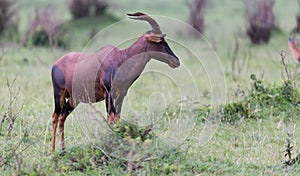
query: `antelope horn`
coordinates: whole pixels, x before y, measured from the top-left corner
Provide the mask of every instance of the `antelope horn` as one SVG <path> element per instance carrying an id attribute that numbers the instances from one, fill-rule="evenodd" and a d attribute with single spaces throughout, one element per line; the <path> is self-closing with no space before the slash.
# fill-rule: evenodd
<path id="1" fill-rule="evenodd" d="M 132 14 L 127 13 L 127 15 L 128 15 L 130 19 L 141 20 L 147 21 L 151 26 L 154 33 L 158 34 L 162 34 L 162 33 L 158 24 L 155 20 L 146 14 L 145 14 L 141 12 L 137 12 Z"/>

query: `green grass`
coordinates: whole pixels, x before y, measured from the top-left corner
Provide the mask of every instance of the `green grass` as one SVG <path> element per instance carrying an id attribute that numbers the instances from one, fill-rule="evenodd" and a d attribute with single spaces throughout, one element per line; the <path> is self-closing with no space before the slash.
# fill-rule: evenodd
<path id="1" fill-rule="evenodd" d="M 250 74 L 255 74 L 259 80 L 262 74 L 264 86 L 271 90 L 263 95 L 278 93 L 285 80 L 281 75 L 283 69 L 280 63 L 280 50 L 287 50 L 287 40 L 289 33 L 295 24 L 295 17 L 298 11 L 297 2 L 275 1 L 275 13 L 280 32 L 274 32 L 269 44 L 253 47 L 244 33 L 245 29 L 243 2 L 238 0 L 211 1 L 206 11 L 206 28 L 205 39 L 192 39 L 186 35 L 187 27 L 181 22 L 158 16 L 165 16 L 184 21 L 187 19 L 188 11 L 184 1 L 170 0 L 156 2 L 125 0 L 111 2 L 113 6 L 109 11 L 110 15 L 103 17 L 91 17 L 75 21 L 71 19 L 66 2 L 40 0 L 30 1 L 17 1 L 17 8 L 20 15 L 20 32 L 22 37 L 28 26 L 28 16 L 33 17 L 35 7 L 42 8 L 49 4 L 56 7 L 57 13 L 67 31 L 71 47 L 67 50 L 28 46 L 24 47 L 20 44 L 2 39 L 1 47 L 5 53 L 0 60 L 0 120 L 10 112 L 17 117 L 11 133 L 11 137 L 7 137 L 10 122 L 5 120 L 0 131 L 0 146 L 2 150 L 0 157 L 1 174 L 6 175 L 121 175 L 130 174 L 128 168 L 128 159 L 147 159 L 147 161 L 135 162 L 136 167 L 141 167 L 134 172 L 138 175 L 296 175 L 300 172 L 299 163 L 293 166 L 283 167 L 284 156 L 287 143 L 288 134 L 293 134 L 293 158 L 299 153 L 300 139 L 298 105 L 281 102 L 266 106 L 268 100 L 262 98 L 257 102 L 255 98 L 250 100 L 250 105 L 254 110 L 255 102 L 263 105 L 255 110 L 256 116 L 251 118 L 244 118 L 238 113 L 233 123 L 221 122 L 215 126 L 207 122 L 224 118 L 222 107 L 243 101 L 242 93 L 249 94 L 253 83 L 250 79 Z M 57 151 L 52 155 L 50 154 L 53 104 L 53 97 L 50 73 L 52 64 L 65 53 L 72 51 L 82 51 L 93 52 L 107 44 L 113 44 L 123 48 L 129 46 L 137 37 L 150 28 L 147 24 L 139 21 L 125 20 L 116 22 L 125 18 L 126 12 L 141 11 L 156 15 L 162 29 L 167 35 L 168 42 L 173 50 L 180 57 L 181 65 L 178 69 L 171 69 L 166 65 L 154 60 L 149 63 L 141 76 L 130 89 L 124 101 L 122 118 L 130 123 L 122 123 L 113 133 L 99 113 L 88 105 L 80 105 L 68 118 L 65 125 L 66 150 L 61 152 L 57 141 Z M 249 61 L 235 81 L 232 77 L 233 72 L 229 55 L 234 49 L 236 35 L 240 45 L 239 61 L 243 62 L 245 52 L 249 57 Z M 151 138 L 141 142 L 140 135 L 150 123 L 154 123 Z M 7 81 L 11 83 L 16 76 L 16 81 L 13 87 L 13 94 L 16 98 L 10 107 L 10 97 Z M 292 59 L 291 55 L 287 55 L 287 64 L 295 74 L 297 69 Z M 104 102 L 94 105 L 100 113 L 105 114 Z M 94 31 L 101 31 L 94 40 L 90 41 L 90 34 Z M 299 89 L 299 78 L 294 74 L 295 89 Z M 286 111 L 281 110 L 282 104 L 286 105 Z M 216 54 L 212 50 L 210 44 L 216 48 Z"/>

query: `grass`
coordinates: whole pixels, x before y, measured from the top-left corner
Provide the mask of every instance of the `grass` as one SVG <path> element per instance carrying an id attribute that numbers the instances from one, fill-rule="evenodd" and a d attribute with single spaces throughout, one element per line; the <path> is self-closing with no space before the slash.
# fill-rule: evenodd
<path id="1" fill-rule="evenodd" d="M 63 152 L 57 149 L 54 155 L 50 155 L 51 131 L 51 117 L 53 110 L 53 99 L 50 75 L 51 65 L 64 54 L 70 51 L 83 51 L 94 52 L 104 44 L 114 44 L 124 48 L 132 43 L 135 39 L 149 28 L 147 24 L 137 21 L 127 20 L 115 23 L 119 19 L 125 18 L 125 12 L 143 11 L 151 14 L 162 15 L 185 21 L 189 10 L 182 1 L 173 1 L 149 2 L 126 0 L 112 2 L 113 8 L 109 11 L 111 15 L 104 17 L 94 17 L 73 21 L 67 10 L 67 4 L 56 0 L 51 2 L 70 34 L 70 49 L 66 50 L 37 47 L 24 47 L 19 44 L 2 39 L 1 47 L 5 54 L 0 59 L 0 119 L 9 112 L 9 108 L 13 109 L 12 114 L 16 117 L 11 136 L 7 136 L 10 121 L 5 121 L 0 132 L 0 145 L 2 149 L 0 156 L 1 172 L 5 175 L 117 175 L 131 174 L 131 169 L 136 168 L 135 174 L 141 175 L 296 175 L 300 172 L 299 164 L 283 167 L 288 134 L 292 134 L 293 158 L 299 153 L 300 139 L 298 108 L 286 108 L 294 114 L 291 118 L 275 106 L 261 106 L 261 111 L 257 112 L 260 116 L 255 118 L 243 118 L 239 115 L 234 123 L 221 122 L 216 126 L 207 122 L 222 118 L 222 105 L 238 102 L 242 99 L 240 95 L 249 93 L 253 84 L 249 76 L 254 73 L 259 79 L 263 74 L 263 85 L 268 88 L 277 88 L 285 83 L 281 73 L 283 68 L 280 64 L 280 50 L 287 50 L 287 40 L 289 33 L 294 26 L 297 12 L 297 2 L 275 2 L 275 12 L 281 32 L 274 32 L 269 44 L 260 46 L 252 46 L 244 34 L 245 28 L 243 9 L 243 2 L 236 1 L 209 2 L 207 11 L 205 39 L 196 40 L 188 37 L 185 32 L 189 28 L 182 23 L 162 17 L 157 18 L 167 36 L 168 43 L 181 60 L 181 66 L 177 69 L 171 69 L 166 65 L 152 60 L 147 66 L 144 73 L 130 89 L 124 101 L 122 118 L 128 122 L 116 127 L 119 131 L 112 132 L 99 113 L 105 114 L 103 102 L 95 105 L 96 111 L 88 105 L 80 105 L 66 120 L 66 150 Z M 233 51 L 236 36 L 240 44 L 239 60 L 243 60 L 243 52 L 251 53 L 246 70 L 239 74 L 237 80 L 232 80 L 232 65 L 228 54 Z M 20 33 L 25 33 L 28 22 L 27 16 L 33 15 L 35 7 L 43 8 L 50 2 L 41 0 L 16 2 L 20 15 Z M 132 137 L 132 133 L 143 133 L 149 124 L 154 124 L 151 138 L 141 142 L 140 134 Z M 286 62 L 293 73 L 297 70 L 289 54 Z M 102 30 L 93 41 L 89 41 L 91 32 Z M 11 83 L 16 78 L 11 95 L 6 82 Z M 299 90 L 299 78 L 294 73 L 295 88 Z M 16 98 L 10 107 L 10 95 Z M 216 54 L 211 48 L 211 44 L 216 48 Z M 140 162 L 128 162 L 134 159 Z"/>

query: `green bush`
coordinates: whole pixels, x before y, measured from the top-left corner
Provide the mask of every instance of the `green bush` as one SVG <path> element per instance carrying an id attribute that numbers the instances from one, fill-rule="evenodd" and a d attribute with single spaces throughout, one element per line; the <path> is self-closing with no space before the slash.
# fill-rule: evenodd
<path id="1" fill-rule="evenodd" d="M 67 36 L 65 35 L 65 31 L 62 29 L 58 29 L 58 31 L 52 38 L 52 44 L 49 40 L 49 35 L 46 31 L 46 30 L 41 29 L 39 30 L 33 31 L 30 37 L 30 43 L 35 46 L 42 46 L 47 47 L 52 46 L 65 49 L 69 47 L 69 40 Z"/>
<path id="2" fill-rule="evenodd" d="M 46 9 L 40 10 L 36 9 L 34 19 L 31 21 L 30 26 L 27 32 L 25 43 L 29 43 L 35 46 L 57 47 L 62 48 L 68 48 L 69 42 L 68 38 L 66 36 L 66 31 L 62 28 L 58 19 L 54 16 L 55 12 L 54 8 L 48 7 L 44 8 Z"/>
<path id="3" fill-rule="evenodd" d="M 224 116 L 222 120 L 226 122 L 233 122 L 238 120 L 242 118 L 263 118 L 268 116 L 271 114 L 274 116 L 278 116 L 284 114 L 285 118 L 291 117 L 295 112 L 299 114 L 299 109 L 298 105 L 300 101 L 300 95 L 293 82 L 289 80 L 285 81 L 280 85 L 275 83 L 271 86 L 267 86 L 262 80 L 258 80 L 255 75 L 251 75 L 252 85 L 251 89 L 248 93 L 243 99 L 239 101 L 226 104 L 223 109 Z"/>
<path id="4" fill-rule="evenodd" d="M 152 129 L 151 127 L 143 128 L 145 127 L 139 127 L 138 125 L 130 123 L 125 121 L 121 121 L 114 126 L 113 131 L 114 132 L 116 136 L 127 139 L 136 139 L 140 140 L 137 142 L 141 142 L 146 140 L 147 139 L 152 139 L 154 134 L 150 133 Z"/>

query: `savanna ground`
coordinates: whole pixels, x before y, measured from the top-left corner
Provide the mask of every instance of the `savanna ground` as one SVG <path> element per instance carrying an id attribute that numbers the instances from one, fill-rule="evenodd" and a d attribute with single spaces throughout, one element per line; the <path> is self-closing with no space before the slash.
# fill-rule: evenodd
<path id="1" fill-rule="evenodd" d="M 274 9 L 276 17 L 276 23 L 280 30 L 274 31 L 269 44 L 257 46 L 251 45 L 245 33 L 246 26 L 243 3 L 239 0 L 210 1 L 205 12 L 205 37 L 197 39 L 188 36 L 184 23 L 189 15 L 184 1 L 175 0 L 157 1 L 138 1 L 130 0 L 112 1 L 113 6 L 109 9 L 110 16 L 102 17 L 91 17 L 73 21 L 67 9 L 67 2 L 58 0 L 23 0 L 16 3 L 19 15 L 20 33 L 25 33 L 35 8 L 43 8 L 48 5 L 54 6 L 57 16 L 61 19 L 69 37 L 70 45 L 66 50 L 61 49 L 29 46 L 25 47 L 17 42 L 11 42 L 5 38 L 1 40 L 2 55 L 0 59 L 0 116 L 1 120 L 0 137 L 2 151 L 0 155 L 1 174 L 6 175 L 105 175 L 122 175 L 127 174 L 150 175 L 285 175 L 297 175 L 300 171 L 300 165 L 286 166 L 282 163 L 287 160 L 286 151 L 289 139 L 293 148 L 291 157 L 295 158 L 300 151 L 299 110 L 299 103 L 297 67 L 290 54 L 286 54 L 286 65 L 291 72 L 293 78 L 288 79 L 281 61 L 280 50 L 287 50 L 287 39 L 295 24 L 295 18 L 299 10 L 296 1 L 276 1 Z M 57 148 L 54 154 L 50 154 L 53 106 L 53 97 L 50 75 L 51 65 L 62 55 L 70 51 L 94 51 L 107 44 L 114 44 L 122 48 L 128 46 L 145 31 L 149 29 L 149 25 L 144 22 L 128 20 L 117 22 L 126 18 L 126 12 L 142 11 L 156 16 L 171 47 L 181 61 L 181 67 L 173 69 L 157 61 L 151 61 L 147 66 L 144 73 L 134 84 L 129 91 L 124 103 L 122 115 L 123 121 L 111 130 L 103 119 L 105 113 L 103 101 L 96 105 L 80 105 L 68 118 L 65 124 L 66 150 L 62 153 L 57 140 Z M 100 32 L 93 42 L 89 39 L 92 31 Z M 143 136 L 148 124 L 152 124 L 152 132 Z M 234 62 L 236 41 L 239 48 Z"/>

